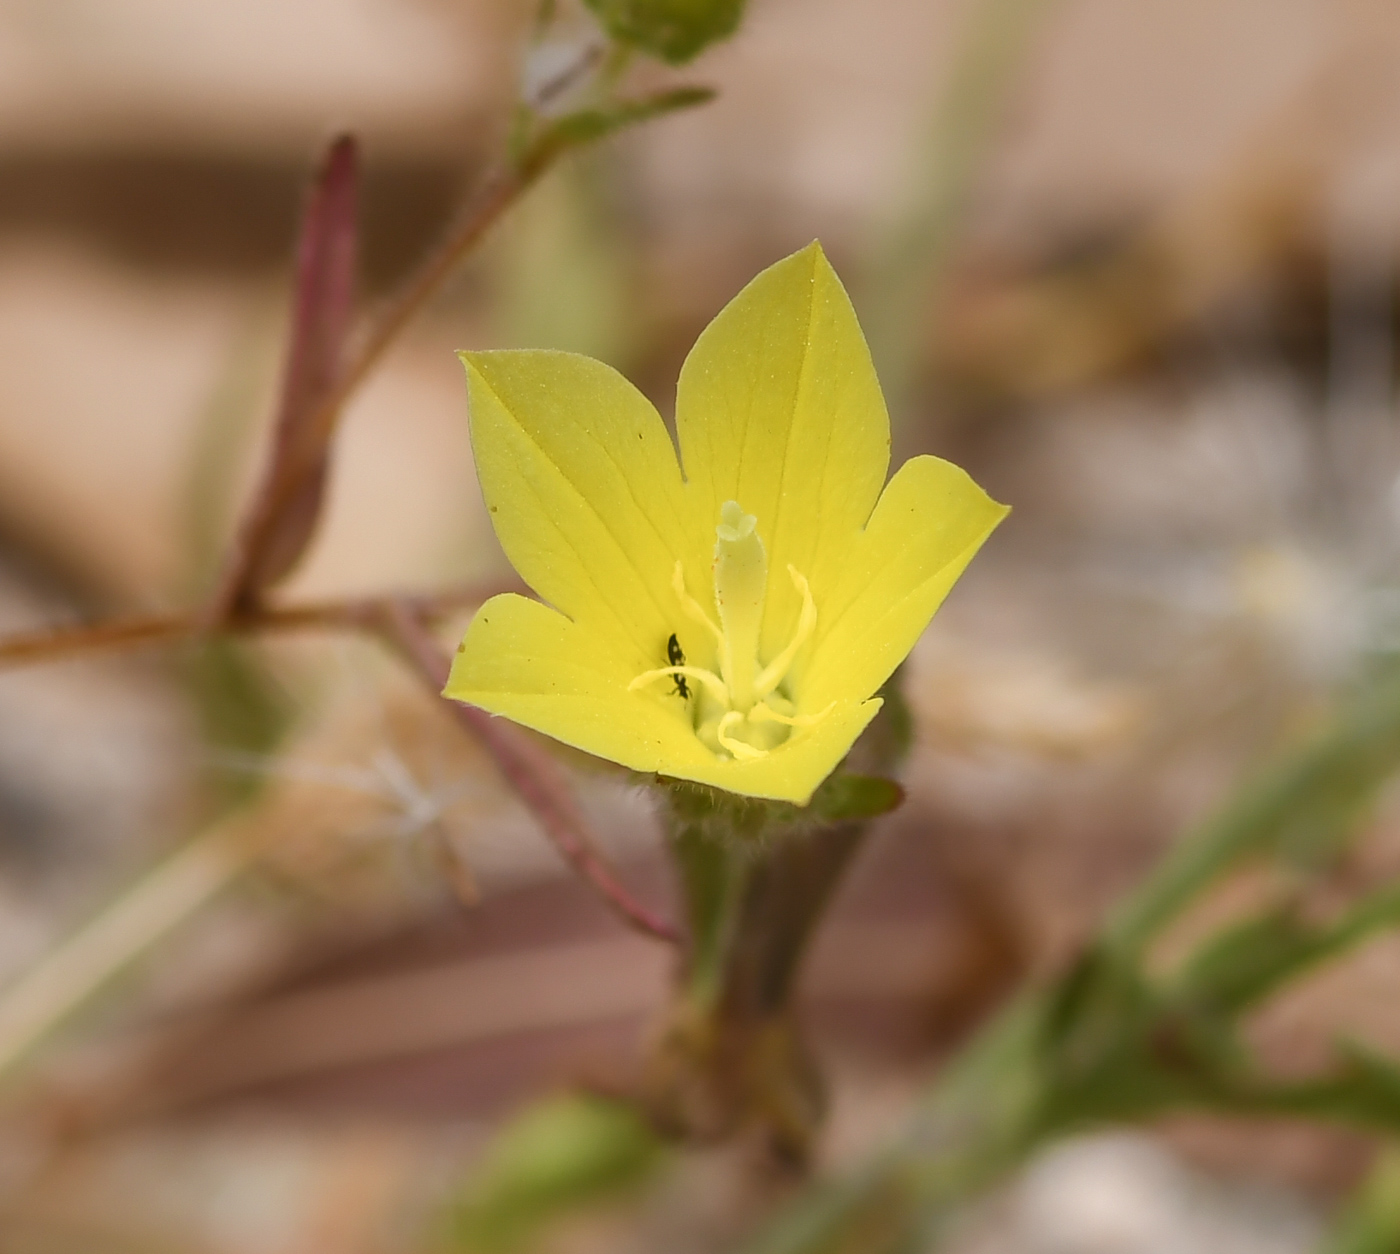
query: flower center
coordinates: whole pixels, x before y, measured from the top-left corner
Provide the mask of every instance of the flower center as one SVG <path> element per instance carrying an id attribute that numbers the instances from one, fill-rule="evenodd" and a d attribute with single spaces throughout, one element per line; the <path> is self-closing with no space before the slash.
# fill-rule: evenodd
<path id="1" fill-rule="evenodd" d="M 714 593 L 718 624 L 686 590 L 682 562 L 676 561 L 671 582 L 682 612 L 705 630 L 715 643 L 715 669 L 686 664 L 678 649 L 668 646 L 669 665 L 638 674 L 628 685 L 630 692 L 664 677 L 677 679 L 676 695 L 690 696 L 686 680 L 695 680 L 695 733 L 715 752 L 740 761 L 761 758 L 788 738 L 793 728 L 813 725 L 832 710 L 834 702 L 817 714 L 797 715 L 792 701 L 778 691 L 798 653 L 815 629 L 817 613 L 807 580 L 790 564 L 786 569 L 802 600 L 798 623 L 788 644 L 764 665 L 758 655 L 768 573 L 766 551 L 757 530 L 757 520 L 733 500 L 722 505 L 714 556 Z"/>

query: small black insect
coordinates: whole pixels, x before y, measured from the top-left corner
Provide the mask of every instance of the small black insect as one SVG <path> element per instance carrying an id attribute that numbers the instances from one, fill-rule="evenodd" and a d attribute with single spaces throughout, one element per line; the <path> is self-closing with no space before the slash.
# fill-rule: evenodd
<path id="1" fill-rule="evenodd" d="M 676 634 L 672 632 L 667 643 L 667 655 L 670 666 L 685 666 L 685 655 L 680 645 Z M 675 685 L 675 693 L 688 700 L 690 694 L 686 678 L 682 675 L 675 675 L 674 679 Z"/>

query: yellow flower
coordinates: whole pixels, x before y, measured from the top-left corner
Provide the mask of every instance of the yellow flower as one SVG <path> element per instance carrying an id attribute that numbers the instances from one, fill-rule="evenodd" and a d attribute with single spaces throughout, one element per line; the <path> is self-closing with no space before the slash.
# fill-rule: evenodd
<path id="1" fill-rule="evenodd" d="M 476 468 L 505 555 L 542 601 L 511 594 L 494 597 L 477 613 L 458 652 L 444 693 L 636 770 L 706 784 L 735 793 L 805 804 L 882 704 L 874 694 L 907 654 L 965 565 L 1006 512 L 957 467 L 929 455 L 911 458 L 887 484 L 889 418 L 851 302 L 817 243 L 761 272 L 709 325 L 687 358 L 678 385 L 676 420 L 681 458 L 653 405 L 611 368 L 583 356 L 547 351 L 465 352 Z"/>

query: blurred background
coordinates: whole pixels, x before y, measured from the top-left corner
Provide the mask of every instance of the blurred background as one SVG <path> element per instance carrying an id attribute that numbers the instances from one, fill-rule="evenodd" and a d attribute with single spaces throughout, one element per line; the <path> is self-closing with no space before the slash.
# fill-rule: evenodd
<path id="1" fill-rule="evenodd" d="M 758 268 L 819 237 L 852 292 L 890 395 L 897 457 L 933 451 L 960 463 L 1013 511 L 941 612 L 907 668 L 916 732 L 905 807 L 883 823 L 846 885 L 804 976 L 803 1012 L 833 1088 L 822 1165 L 851 1163 L 879 1140 L 942 1060 L 1014 987 L 1059 968 L 1116 897 L 1244 772 L 1316 718 L 1330 691 L 1400 643 L 1400 461 L 1395 390 L 1400 219 L 1400 8 L 1380 0 L 752 0 L 740 33 L 684 72 L 720 93 L 713 104 L 633 130 L 550 173 L 413 327 L 344 418 L 325 525 L 287 600 L 430 588 L 507 576 L 476 491 L 456 347 L 576 348 L 619 366 L 669 412 L 676 371 L 695 334 Z M 66 935 L 239 805 L 270 851 L 253 871 L 199 907 L 0 1076 L 0 1252 L 374 1253 L 441 1249 L 441 1220 L 503 1116 L 570 1083 L 624 1086 L 665 989 L 669 954 L 618 925 L 573 878 L 485 760 L 379 646 L 346 636 L 307 635 L 254 644 L 186 645 L 0 673 L 0 1025 L 21 977 Z M 183 606 L 208 591 L 273 410 L 298 214 L 319 148 L 339 128 L 357 132 L 365 150 L 363 284 L 373 299 L 402 279 L 504 138 L 533 8 L 522 0 L 243 0 L 0 0 L 0 629 Z M 1307 1251 L 1376 1148 L 1351 1132 L 1185 1119 L 1057 1148 L 967 1222 L 965 1254 L 1143 1254 Z M 548 1251 L 716 1251 L 781 1187 L 720 1150 L 673 1161 L 643 1189 L 540 1236 Z M 1250 1030 L 1276 1067 L 1304 1073 L 1339 1032 L 1400 1049 L 1399 944 L 1382 939 L 1265 1007 Z M 639 895 L 664 903 L 672 892 L 645 795 L 576 762 L 588 813 Z M 1378 817 L 1370 856 L 1392 873 L 1400 856 L 1400 808 Z"/>

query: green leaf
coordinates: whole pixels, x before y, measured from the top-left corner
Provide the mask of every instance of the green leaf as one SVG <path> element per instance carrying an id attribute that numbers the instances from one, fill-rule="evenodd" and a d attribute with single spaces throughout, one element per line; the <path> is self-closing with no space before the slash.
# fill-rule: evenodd
<path id="1" fill-rule="evenodd" d="M 692 59 L 709 44 L 728 38 L 737 29 L 745 7 L 745 0 L 585 0 L 588 5 L 614 40 L 638 48 L 671 64 L 681 64 Z"/>
<path id="2" fill-rule="evenodd" d="M 1192 956 L 1181 975 L 1180 984 L 1190 998 L 1208 1004 L 1213 1010 L 1230 1011 L 1240 1009 L 1264 994 L 1313 957 L 1319 938 L 1315 931 L 1304 926 L 1291 904 L 1249 919 L 1220 932 Z"/>
<path id="3" fill-rule="evenodd" d="M 452 1247 L 475 1254 L 506 1254 L 526 1246 L 544 1226 L 565 1214 L 610 1199 L 645 1179 L 660 1164 L 661 1146 L 653 1130 L 633 1106 L 597 1095 L 569 1094 L 549 1098 L 525 1110 L 500 1133 L 466 1199 L 459 1205 L 451 1220 Z"/>
<path id="4" fill-rule="evenodd" d="M 1326 926 L 1307 926 L 1292 905 L 1283 906 L 1230 927 L 1203 945 L 1184 967 L 1179 983 L 1190 998 L 1207 1003 L 1212 1010 L 1235 1012 L 1266 995 L 1287 980 L 1365 940 L 1371 933 L 1400 921 L 1400 887 L 1389 885 L 1355 903 L 1337 920 Z"/>
<path id="5" fill-rule="evenodd" d="M 595 142 L 623 128 L 667 114 L 707 103 L 716 97 L 713 89 L 696 86 L 683 86 L 637 98 L 614 100 L 603 106 L 571 112 L 551 121 L 537 139 L 527 160 L 546 160 L 553 157 L 559 150 Z"/>
<path id="6" fill-rule="evenodd" d="M 1106 939 L 1123 953 L 1138 952 L 1208 884 L 1249 857 L 1270 857 L 1311 868 L 1323 864 L 1350 841 L 1375 797 L 1400 764 L 1400 665 L 1391 664 L 1372 675 L 1364 689 L 1343 706 L 1333 724 L 1252 784 L 1242 789 L 1221 811 L 1174 849 L 1165 862 L 1117 913 L 1108 930 Z"/>

